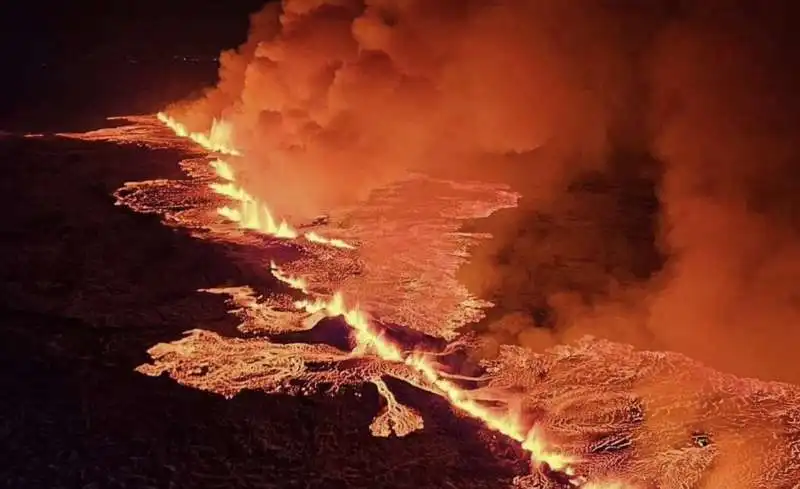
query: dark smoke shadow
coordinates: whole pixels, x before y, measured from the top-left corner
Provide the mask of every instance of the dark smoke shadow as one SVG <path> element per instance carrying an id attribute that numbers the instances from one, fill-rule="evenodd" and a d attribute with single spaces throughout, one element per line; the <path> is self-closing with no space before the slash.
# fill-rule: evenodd
<path id="1" fill-rule="evenodd" d="M 523 195 L 518 207 L 499 211 L 486 218 L 473 220 L 464 224 L 463 230 L 490 233 L 494 237 L 480 242 L 472 251 L 470 260 L 461 267 L 457 276 L 470 292 L 495 304 L 482 321 L 464 328 L 462 332 L 496 335 L 504 343 L 518 343 L 519 331 L 493 331 L 491 326 L 510 313 L 527 318 L 525 328 L 537 328 L 557 334 L 566 324 L 572 311 L 556 302 L 560 296 L 573 296 L 581 308 L 590 309 L 607 301 L 613 301 L 619 289 L 642 287 L 660 271 L 665 262 L 658 245 L 659 204 L 656 192 L 659 182 L 660 163 L 647 153 L 619 151 L 610 155 L 603 171 L 581 173 L 567 183 L 563 193 L 543 202 L 536 188 L 518 179 L 507 180 L 507 184 Z M 485 283 L 485 276 L 495 277 L 490 284 Z"/>

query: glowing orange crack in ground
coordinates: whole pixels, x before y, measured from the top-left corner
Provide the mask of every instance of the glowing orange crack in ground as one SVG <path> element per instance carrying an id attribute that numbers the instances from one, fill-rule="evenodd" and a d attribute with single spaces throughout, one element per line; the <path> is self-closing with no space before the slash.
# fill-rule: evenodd
<path id="1" fill-rule="evenodd" d="M 306 280 L 300 277 L 294 277 L 287 274 L 279 267 L 278 267 L 274 261 L 271 261 L 271 271 L 273 276 L 280 281 L 288 285 L 292 288 L 307 293 L 308 284 Z"/>
<path id="2" fill-rule="evenodd" d="M 295 230 L 283 219 L 277 224 L 268 207 L 259 201 L 245 190 L 234 183 L 232 169 L 224 160 L 215 159 L 211 164 L 218 176 L 229 181 L 222 183 L 213 182 L 209 186 L 214 192 L 240 202 L 239 209 L 235 209 L 228 206 L 220 207 L 217 212 L 223 217 L 239 224 L 244 228 L 260 232 L 281 239 L 296 239 L 300 234 Z M 330 239 L 322 236 L 312 231 L 303 236 L 310 242 L 346 249 L 354 249 L 353 246 L 340 239 Z"/>
<path id="3" fill-rule="evenodd" d="M 300 300 L 295 303 L 296 307 L 312 314 L 322 312 L 331 317 L 343 317 L 346 323 L 355 330 L 357 342 L 361 345 L 371 347 L 375 355 L 387 361 L 403 363 L 414 369 L 430 384 L 436 387 L 443 397 L 447 398 L 451 405 L 472 417 L 480 420 L 489 428 L 511 438 L 521 444 L 522 448 L 531 453 L 532 461 L 536 464 L 546 463 L 551 469 L 573 476 L 575 471 L 570 465 L 576 461 L 574 457 L 549 450 L 539 427 L 535 426 L 526 433 L 519 423 L 510 416 L 499 416 L 470 398 L 469 393 L 446 379 L 438 372 L 435 366 L 426 360 L 424 352 L 407 353 L 373 327 L 363 312 L 357 307 L 350 309 L 346 307 L 343 296 L 337 292 L 330 300 Z M 239 210 L 224 206 L 218 210 L 220 214 L 246 228 L 260 231 L 276 237 L 291 239 L 299 235 L 284 221 L 277 225 L 266 205 L 259 202 L 242 188 L 235 184 L 235 174 L 228 163 L 216 158 L 210 163 L 217 176 L 228 183 L 211 183 L 210 188 L 215 192 L 240 202 L 241 206 Z M 209 151 L 232 155 L 242 155 L 238 150 L 215 138 L 231 136 L 226 124 L 215 121 L 210 135 L 189 132 L 184 126 L 163 113 L 159 113 L 157 118 L 174 131 L 177 136 L 189 138 Z M 304 279 L 287 276 L 273 261 L 270 272 L 279 280 L 300 291 L 307 292 L 307 283 Z M 304 236 L 310 241 L 345 248 L 353 248 L 343 241 L 327 239 L 312 232 Z"/>
<path id="4" fill-rule="evenodd" d="M 211 167 L 214 169 L 217 176 L 227 181 L 232 182 L 235 180 L 234 174 L 232 169 L 228 163 L 220 159 L 215 159 L 210 162 Z"/>
<path id="5" fill-rule="evenodd" d="M 301 235 L 284 220 L 277 222 L 266 204 L 261 202 L 236 183 L 235 174 L 231 165 L 222 159 L 216 158 L 209 163 L 218 177 L 226 183 L 211 183 L 210 187 L 214 192 L 239 202 L 239 209 L 226 206 L 217 209 L 220 215 L 244 228 L 282 239 L 294 239 Z M 188 138 L 210 152 L 234 156 L 242 156 L 242 153 L 230 144 L 231 126 L 224 121 L 214 120 L 209 134 L 189 131 L 185 126 L 163 112 L 159 112 L 156 117 L 178 136 Z M 343 240 L 324 237 L 313 231 L 303 235 L 307 241 L 344 249 L 355 249 Z"/>
<path id="6" fill-rule="evenodd" d="M 575 475 L 571 464 L 577 460 L 570 456 L 549 450 L 538 426 L 534 426 L 526 434 L 518 422 L 508 416 L 498 416 L 469 397 L 469 392 L 462 389 L 443 377 L 432 364 L 425 360 L 425 352 L 413 352 L 408 354 L 372 326 L 365 314 L 356 307 L 351 309 L 346 307 L 343 296 L 337 292 L 329 302 L 319 299 L 315 301 L 302 300 L 295 303 L 296 307 L 312 314 L 322 311 L 331 317 L 341 316 L 357 333 L 358 343 L 371 346 L 376 355 L 387 361 L 403 363 L 415 369 L 429 383 L 437 388 L 450 402 L 455 407 L 472 417 L 483 421 L 486 426 L 519 442 L 526 451 L 530 452 L 534 463 L 546 463 L 551 469 L 563 472 L 570 476 Z"/>
<path id="7" fill-rule="evenodd" d="M 213 120 L 211 129 L 209 134 L 195 132 L 191 132 L 183 125 L 163 112 L 159 112 L 156 117 L 177 135 L 181 137 L 185 137 L 190 139 L 211 152 L 236 156 L 240 155 L 239 151 L 227 144 L 230 139 L 231 127 L 223 121 Z"/>

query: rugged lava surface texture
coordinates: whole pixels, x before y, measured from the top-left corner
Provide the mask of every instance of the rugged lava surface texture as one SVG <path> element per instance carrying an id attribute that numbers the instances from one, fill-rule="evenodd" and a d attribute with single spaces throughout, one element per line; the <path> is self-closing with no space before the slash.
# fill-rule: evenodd
<path id="1" fill-rule="evenodd" d="M 416 175 L 376 193 L 358 208 L 336 210 L 314 222 L 281 227 L 262 208 L 256 212 L 221 159 L 174 135 L 152 116 L 118 121 L 118 127 L 55 137 L 1 139 L 7 163 L 0 194 L 6 214 L 0 268 L 3 319 L 2 432 L 10 450 L 0 480 L 10 487 L 425 487 L 762 488 L 792 489 L 800 482 L 800 388 L 723 375 L 677 354 L 646 351 L 591 338 L 536 354 L 518 347 L 503 346 L 498 358 L 462 371 L 473 339 L 457 335 L 458 328 L 481 317 L 491 304 L 472 298 L 454 277 L 475 241 L 490 237 L 461 231 L 460 222 L 514 205 L 517 197 L 501 186 L 439 180 Z"/>
<path id="2" fill-rule="evenodd" d="M 0 267 L 1 312 L 0 427 L 3 450 L 0 486 L 14 488 L 252 488 L 496 487 L 528 469 L 524 455 L 504 440 L 481 429 L 477 422 L 453 416 L 448 405 L 436 397 L 407 391 L 407 402 L 425 414 L 425 429 L 405 438 L 373 436 L 368 428 L 382 404 L 375 387 L 343 392 L 334 397 L 320 394 L 304 397 L 246 392 L 231 399 L 179 385 L 170 379 L 146 377 L 134 369 L 149 360 L 147 350 L 157 343 L 172 341 L 196 327 L 228 338 L 236 334 L 237 319 L 229 313 L 223 296 L 196 292 L 200 289 L 245 283 L 262 291 L 283 290 L 268 269 L 244 266 L 228 257 L 238 246 L 193 238 L 187 229 L 164 227 L 159 216 L 138 214 L 115 204 L 114 192 L 127 181 L 186 177 L 177 164 L 185 156 L 174 150 L 52 137 L 36 138 L 8 137 L 0 140 L 4 164 L 0 187 L 6 223 L 2 228 Z"/>

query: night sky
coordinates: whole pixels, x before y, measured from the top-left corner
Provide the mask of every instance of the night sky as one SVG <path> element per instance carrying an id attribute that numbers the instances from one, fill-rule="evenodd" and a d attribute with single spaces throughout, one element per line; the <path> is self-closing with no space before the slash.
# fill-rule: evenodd
<path id="1" fill-rule="evenodd" d="M 227 2 L 174 0 L 157 6 L 153 3 L 124 0 L 113 2 L 58 2 L 44 8 L 40 3 L 18 2 L 3 8 L 0 17 L 1 52 L 6 67 L 4 85 L 7 96 L 0 99 L 0 122 L 5 126 L 53 119 L 58 115 L 59 123 L 66 122 L 62 115 L 68 113 L 85 118 L 89 108 L 104 115 L 155 110 L 172 99 L 179 98 L 214 81 L 216 70 L 215 58 L 221 49 L 235 47 L 246 38 L 249 13 L 259 10 L 265 2 L 261 0 L 240 0 Z M 196 57 L 195 62 L 176 59 L 181 56 Z"/>

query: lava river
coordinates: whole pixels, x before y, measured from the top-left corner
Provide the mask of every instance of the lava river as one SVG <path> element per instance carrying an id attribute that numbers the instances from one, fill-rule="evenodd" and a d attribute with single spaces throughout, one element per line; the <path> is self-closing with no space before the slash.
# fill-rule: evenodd
<path id="1" fill-rule="evenodd" d="M 234 244 L 259 253 L 238 253 L 232 259 L 268 272 L 285 286 L 285 291 L 261 295 L 246 284 L 202 291 L 226 296 L 246 337 L 232 338 L 195 328 L 174 342 L 155 345 L 149 352 L 153 361 L 137 369 L 148 376 L 166 373 L 182 384 L 231 397 L 244 389 L 297 395 L 372 382 L 386 402 L 369 427 L 375 436 L 404 436 L 424 428 L 424 414 L 398 401 L 384 378 L 392 377 L 448 400 L 455 415 L 472 417 L 519 444 L 531 458 L 531 472 L 512 481 L 516 487 L 673 488 L 800 487 L 800 390 L 789 385 L 742 379 L 717 373 L 677 354 L 635 351 L 627 346 L 589 338 L 539 354 L 511 346 L 502 347 L 498 359 L 483 362 L 480 378 L 462 378 L 447 358 L 470 347 L 470 339 L 457 336 L 458 328 L 481 317 L 488 303 L 475 299 L 454 279 L 457 268 L 467 259 L 470 246 L 486 236 L 460 232 L 460 222 L 515 205 L 518 197 L 503 187 L 479 183 L 450 182 L 415 176 L 375 192 L 364 204 L 302 225 L 272 214 L 268 205 L 249 194 L 237 178 L 235 160 L 242 152 L 229 144 L 229 127 L 216 121 L 209 133 L 192 133 L 164 113 L 154 117 L 128 117 L 118 127 L 62 136 L 180 149 L 188 155 L 180 164 L 189 178 L 128 183 L 117 192 L 117 202 L 139 212 L 159 213 L 166 224 L 188 229 L 199 238 Z M 335 316 L 348 326 L 346 345 L 296 340 Z"/>

